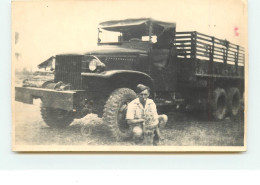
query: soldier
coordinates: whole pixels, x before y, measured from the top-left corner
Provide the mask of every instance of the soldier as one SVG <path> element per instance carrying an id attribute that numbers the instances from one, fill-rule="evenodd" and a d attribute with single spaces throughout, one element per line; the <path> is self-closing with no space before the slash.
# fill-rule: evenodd
<path id="1" fill-rule="evenodd" d="M 138 84 L 136 90 L 136 94 L 137 92 L 138 97 L 128 104 L 128 107 L 126 116 L 127 122 L 130 126 L 133 132 L 133 137 L 135 142 L 138 143 L 138 141 L 145 139 L 146 144 L 151 143 L 144 138 L 144 136 L 149 135 L 150 138 L 154 139 L 154 134 L 157 135 L 159 140 L 163 139 L 160 132 L 159 126 L 159 117 L 161 118 L 160 119 L 166 122 L 167 120 L 167 115 L 159 116 L 158 115 L 156 107 L 156 106 L 153 100 L 148 98 L 150 94 L 150 88 L 144 85 L 140 84 Z"/>

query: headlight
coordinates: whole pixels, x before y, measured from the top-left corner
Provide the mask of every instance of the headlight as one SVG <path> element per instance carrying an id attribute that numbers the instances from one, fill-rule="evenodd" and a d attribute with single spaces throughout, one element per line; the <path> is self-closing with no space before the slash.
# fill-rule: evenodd
<path id="1" fill-rule="evenodd" d="M 91 71 L 95 71 L 96 70 L 98 65 L 98 61 L 95 59 L 94 59 L 90 61 L 89 66 L 89 70 Z"/>
<path id="2" fill-rule="evenodd" d="M 93 59 L 89 62 L 89 70 L 93 72 L 95 71 L 96 72 L 101 72 L 105 70 L 105 64 L 100 61 L 97 57 L 93 56 L 92 55 Z"/>

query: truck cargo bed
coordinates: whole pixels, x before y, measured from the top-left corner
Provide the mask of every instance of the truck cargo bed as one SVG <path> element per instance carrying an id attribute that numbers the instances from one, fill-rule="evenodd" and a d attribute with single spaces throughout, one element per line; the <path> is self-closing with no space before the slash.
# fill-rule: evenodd
<path id="1" fill-rule="evenodd" d="M 175 44 L 177 49 L 178 65 L 179 80 L 184 81 L 189 81 L 193 80 L 197 77 L 211 77 L 220 78 L 235 79 L 239 79 L 243 80 L 244 78 L 245 49 L 238 45 L 233 44 L 226 40 L 222 40 L 214 37 L 199 33 L 194 31 L 195 32 L 177 32 L 176 37 Z"/>

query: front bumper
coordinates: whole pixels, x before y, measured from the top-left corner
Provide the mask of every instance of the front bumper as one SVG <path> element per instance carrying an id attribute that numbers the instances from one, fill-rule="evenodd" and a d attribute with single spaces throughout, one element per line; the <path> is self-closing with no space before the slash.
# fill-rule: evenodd
<path id="1" fill-rule="evenodd" d="M 84 94 L 84 91 L 60 91 L 49 89 L 42 88 L 22 87 L 15 87 L 15 100 L 21 102 L 29 104 L 33 104 L 33 99 L 35 99 L 39 98 L 42 100 L 44 108 L 45 107 L 49 107 L 71 111 L 76 110 L 80 102 L 82 95 L 83 92 Z"/>

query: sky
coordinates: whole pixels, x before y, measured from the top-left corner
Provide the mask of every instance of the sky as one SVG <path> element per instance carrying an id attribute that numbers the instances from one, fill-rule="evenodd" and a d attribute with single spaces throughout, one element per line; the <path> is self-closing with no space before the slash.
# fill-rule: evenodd
<path id="1" fill-rule="evenodd" d="M 134 18 L 149 17 L 163 21 L 176 22 L 176 31 L 195 31 L 214 36 L 221 39 L 226 39 L 235 44 L 241 45 L 247 47 L 247 7 L 243 0 L 166 0 L 162 1 L 152 0 L 148 1 L 144 0 L 120 1 L 114 0 L 98 1 L 35 1 L 23 2 L 25 1 L 12 2 L 12 56 L 13 62 L 16 68 L 21 69 L 25 67 L 29 69 L 36 69 L 37 65 L 52 56 L 57 54 L 66 53 L 77 53 L 81 54 L 97 46 L 97 27 L 99 22 L 111 20 L 117 20 L 129 18 Z M 19 53 L 19 58 L 16 54 Z"/>

